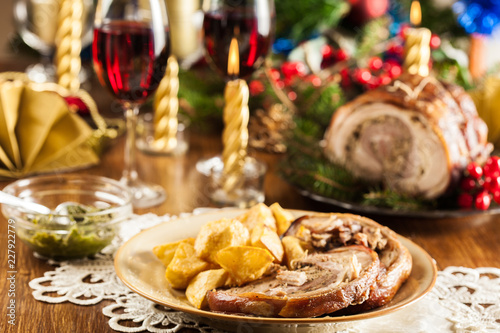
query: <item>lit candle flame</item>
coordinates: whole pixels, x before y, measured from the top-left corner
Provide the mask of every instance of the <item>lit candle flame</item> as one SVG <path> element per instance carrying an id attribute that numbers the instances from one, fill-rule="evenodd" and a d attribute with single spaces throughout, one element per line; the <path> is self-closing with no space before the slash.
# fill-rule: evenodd
<path id="1" fill-rule="evenodd" d="M 239 75 L 239 51 L 237 39 L 233 37 L 230 44 L 228 58 L 228 65 L 227 69 L 228 75 L 232 75 L 237 76 Z"/>
<path id="2" fill-rule="evenodd" d="M 410 22 L 415 26 L 416 26 L 420 25 L 422 16 L 421 12 L 421 8 L 420 3 L 418 0 L 414 0 L 413 2 L 412 0 L 410 11 Z"/>

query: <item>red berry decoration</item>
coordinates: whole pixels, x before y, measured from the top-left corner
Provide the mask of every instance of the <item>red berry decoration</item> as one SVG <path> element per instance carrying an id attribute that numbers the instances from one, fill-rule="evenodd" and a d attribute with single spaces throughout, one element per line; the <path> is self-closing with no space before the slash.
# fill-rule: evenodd
<path id="1" fill-rule="evenodd" d="M 355 77 L 356 81 L 362 84 L 364 84 L 368 83 L 372 76 L 371 72 L 368 70 L 364 68 L 359 68 L 361 69 L 357 69 L 354 74 L 354 79 Z"/>
<path id="2" fill-rule="evenodd" d="M 467 170 L 468 173 L 472 178 L 477 179 L 481 178 L 483 174 L 483 170 L 480 165 L 475 162 L 470 162 L 467 166 L 466 170 Z"/>
<path id="3" fill-rule="evenodd" d="M 493 200 L 498 204 L 500 204 L 500 190 L 496 190 L 495 192 L 494 190 L 493 196 Z"/>
<path id="4" fill-rule="evenodd" d="M 486 176 L 484 180 L 484 188 L 490 192 L 490 193 L 494 193 L 496 190 L 500 190 L 500 177 L 494 177 Z"/>
<path id="5" fill-rule="evenodd" d="M 343 61 L 349 58 L 348 54 L 342 49 L 340 49 L 336 51 L 335 57 L 338 62 Z"/>
<path id="6" fill-rule="evenodd" d="M 332 58 L 334 55 L 334 48 L 332 46 L 328 45 L 324 45 L 321 50 L 323 58 L 325 59 Z"/>
<path id="7" fill-rule="evenodd" d="M 497 156 L 493 156 L 489 158 L 488 159 L 483 168 L 485 176 L 495 177 L 499 177 L 500 175 L 500 158 Z"/>
<path id="8" fill-rule="evenodd" d="M 462 208 L 471 208 L 473 204 L 474 200 L 473 196 L 471 194 L 467 193 L 461 193 L 458 198 L 458 205 Z"/>
<path id="9" fill-rule="evenodd" d="M 252 80 L 249 84 L 249 91 L 251 95 L 255 96 L 260 94 L 264 92 L 265 88 L 263 83 L 260 81 L 256 80 Z"/>
<path id="10" fill-rule="evenodd" d="M 383 74 L 379 76 L 380 84 L 381 85 L 386 85 L 392 82 L 392 78 L 388 75 L 387 74 Z"/>
<path id="11" fill-rule="evenodd" d="M 439 48 L 441 44 L 441 40 L 439 36 L 436 34 L 432 34 L 430 42 L 430 45 L 431 49 L 435 49 Z"/>
<path id="12" fill-rule="evenodd" d="M 295 62 L 286 62 L 282 64 L 281 69 L 281 70 L 283 74 L 286 78 L 291 78 L 297 76 L 305 76 L 307 71 L 306 65 L 302 62 L 298 61 L 293 61 Z"/>
<path id="13" fill-rule="evenodd" d="M 460 183 L 460 188 L 465 191 L 468 192 L 472 191 L 476 186 L 476 180 L 470 177 L 466 177 L 462 179 Z"/>
<path id="14" fill-rule="evenodd" d="M 371 70 L 376 71 L 380 70 L 383 66 L 383 62 L 381 58 L 379 57 L 373 57 L 369 59 L 368 64 L 368 65 Z"/>
<path id="15" fill-rule="evenodd" d="M 486 191 L 481 191 L 476 197 L 474 201 L 476 209 L 483 210 L 487 210 L 489 207 L 491 203 L 491 199 L 490 194 Z"/>

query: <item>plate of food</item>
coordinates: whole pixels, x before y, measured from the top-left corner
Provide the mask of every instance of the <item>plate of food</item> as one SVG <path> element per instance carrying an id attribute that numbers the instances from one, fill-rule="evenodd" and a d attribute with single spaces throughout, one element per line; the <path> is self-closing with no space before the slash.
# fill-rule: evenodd
<path id="1" fill-rule="evenodd" d="M 371 220 L 357 215 L 291 210 L 285 210 L 276 204 L 269 206 L 260 204 L 247 210 L 232 209 L 178 218 L 143 231 L 122 245 L 115 255 L 115 267 L 118 277 L 133 291 L 158 304 L 187 313 L 214 327 L 232 331 L 249 327 L 258 327 L 259 332 L 280 330 L 292 326 L 297 330 L 318 329 L 327 328 L 334 324 L 348 325 L 357 321 L 385 315 L 401 309 L 419 300 L 431 290 L 437 277 L 437 270 L 434 260 L 418 245 Z"/>

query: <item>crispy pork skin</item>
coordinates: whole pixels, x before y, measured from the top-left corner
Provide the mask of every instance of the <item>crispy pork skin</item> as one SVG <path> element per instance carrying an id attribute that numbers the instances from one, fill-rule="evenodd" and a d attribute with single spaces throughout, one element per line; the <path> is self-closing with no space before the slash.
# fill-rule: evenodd
<path id="1" fill-rule="evenodd" d="M 381 267 L 377 254 L 372 250 L 364 246 L 355 245 L 338 248 L 325 252 L 312 253 L 296 263 L 298 268 L 290 273 L 284 266 L 274 275 L 255 281 L 244 286 L 223 290 L 209 291 L 207 295 L 209 307 L 212 311 L 247 314 L 270 317 L 313 317 L 343 309 L 352 304 L 362 303 L 369 297 L 369 293 L 375 284 Z M 305 275 L 305 282 L 288 284 L 286 280 L 278 277 L 285 274 L 294 274 Z"/>
<path id="2" fill-rule="evenodd" d="M 487 142 L 487 126 L 479 117 L 470 96 L 460 87 L 443 83 L 432 77 L 405 74 L 390 84 L 367 92 L 341 107 L 336 111 L 325 134 L 325 154 L 331 161 L 345 165 L 356 176 L 369 181 L 382 182 L 395 191 L 411 196 L 418 196 L 430 199 L 438 197 L 457 181 L 461 172 L 470 161 L 480 161 L 485 159 L 491 151 L 492 145 Z"/>

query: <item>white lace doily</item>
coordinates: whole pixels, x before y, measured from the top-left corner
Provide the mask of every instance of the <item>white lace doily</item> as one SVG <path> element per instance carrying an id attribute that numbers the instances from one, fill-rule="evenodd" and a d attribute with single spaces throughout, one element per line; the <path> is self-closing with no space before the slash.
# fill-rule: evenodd
<path id="1" fill-rule="evenodd" d="M 52 271 L 46 272 L 43 277 L 36 278 L 29 282 L 35 299 L 50 303 L 70 302 L 81 305 L 94 305 L 105 299 L 115 301 L 103 309 L 103 314 L 109 317 L 109 324 L 112 329 L 119 332 L 141 332 L 174 333 L 183 328 L 189 328 L 203 332 L 221 332 L 184 313 L 160 306 L 134 293 L 119 280 L 115 273 L 113 263 L 113 254 L 119 245 L 140 231 L 162 222 L 170 221 L 170 216 L 159 217 L 153 214 L 146 214 L 132 218 L 123 229 L 117 241 L 105 249 L 96 258 L 59 262 L 48 260 L 57 267 Z M 392 314 L 358 322 L 307 327 L 287 327 L 283 329 L 298 332 L 330 332 L 334 331 L 347 333 L 366 332 L 407 332 L 411 333 L 430 332 L 500 332 L 500 268 L 480 268 L 448 267 L 444 271 L 440 271 L 434 289 L 420 301 Z M 234 330 L 245 332 L 263 332 L 262 327 L 253 327 L 242 324 Z M 133 327 L 128 327 L 121 324 L 130 321 L 134 323 Z M 196 214 L 207 210 L 200 209 L 193 212 Z"/>

